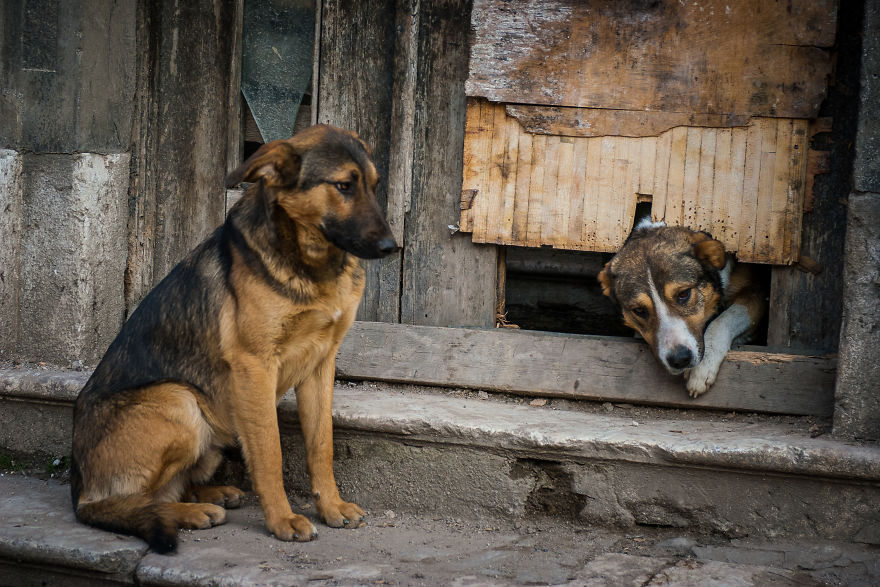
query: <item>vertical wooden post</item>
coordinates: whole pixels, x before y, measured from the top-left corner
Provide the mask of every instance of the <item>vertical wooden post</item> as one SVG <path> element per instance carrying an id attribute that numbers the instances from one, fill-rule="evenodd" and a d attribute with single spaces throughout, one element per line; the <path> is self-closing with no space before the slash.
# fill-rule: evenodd
<path id="1" fill-rule="evenodd" d="M 441 0 L 422 3 L 419 8 L 418 57 L 416 68 L 413 133 L 413 176 L 410 206 L 406 215 L 401 301 L 401 323 L 446 326 L 493 326 L 495 317 L 497 253 L 494 246 L 474 245 L 467 234 L 452 234 L 448 227 L 459 223 L 466 105 L 464 85 L 468 69 L 471 1 L 466 0 Z"/>
<path id="2" fill-rule="evenodd" d="M 313 89 L 313 107 L 317 112 L 316 121 L 354 130 L 371 146 L 373 159 L 382 178 L 377 194 L 380 206 L 391 220 L 402 218 L 401 201 L 391 183 L 401 181 L 388 169 L 391 152 L 401 148 L 392 141 L 392 106 L 398 85 L 395 78 L 396 19 L 387 17 L 397 9 L 395 0 L 324 0 L 319 7 L 318 74 Z M 367 284 L 358 314 L 358 320 L 397 322 L 399 318 L 399 293 L 401 252 L 384 259 L 365 262 Z"/>

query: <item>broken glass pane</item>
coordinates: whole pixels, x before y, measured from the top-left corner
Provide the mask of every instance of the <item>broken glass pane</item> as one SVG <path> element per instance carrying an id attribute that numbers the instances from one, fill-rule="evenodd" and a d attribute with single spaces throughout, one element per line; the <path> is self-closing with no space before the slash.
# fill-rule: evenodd
<path id="1" fill-rule="evenodd" d="M 263 138 L 266 142 L 291 136 L 296 116 L 304 94 L 308 88 L 312 70 L 315 17 L 314 0 L 244 0 L 242 80 L 242 91 Z"/>

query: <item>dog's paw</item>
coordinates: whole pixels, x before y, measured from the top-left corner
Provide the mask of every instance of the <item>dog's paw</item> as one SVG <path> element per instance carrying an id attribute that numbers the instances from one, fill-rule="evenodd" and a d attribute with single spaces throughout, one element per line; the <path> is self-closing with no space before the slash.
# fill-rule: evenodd
<path id="1" fill-rule="evenodd" d="M 313 540 L 317 537 L 317 531 L 313 524 L 304 516 L 296 514 L 290 514 L 289 516 L 271 521 L 267 521 L 267 526 L 270 532 L 277 538 L 284 541 L 294 541 L 305 542 Z"/>
<path id="2" fill-rule="evenodd" d="M 332 504 L 322 504 L 318 501 L 318 511 L 328 526 L 336 528 L 357 528 L 366 513 L 357 505 L 340 500 Z"/>
<path id="3" fill-rule="evenodd" d="M 217 505 L 200 503 L 196 504 L 181 503 L 175 504 L 177 523 L 181 528 L 196 529 L 205 529 L 225 523 L 226 519 L 226 513 L 225 509 Z"/>
<path id="4" fill-rule="evenodd" d="M 241 500 L 246 496 L 244 492 L 233 486 L 198 486 L 191 488 L 186 499 L 191 502 L 208 503 L 220 506 L 229 509 L 238 508 L 241 504 Z"/>
<path id="5" fill-rule="evenodd" d="M 686 382 L 686 387 L 689 393 L 690 397 L 695 398 L 707 392 L 711 386 L 715 383 L 720 366 L 720 362 L 716 363 L 707 357 L 699 364 L 695 367 L 685 372 Z"/>

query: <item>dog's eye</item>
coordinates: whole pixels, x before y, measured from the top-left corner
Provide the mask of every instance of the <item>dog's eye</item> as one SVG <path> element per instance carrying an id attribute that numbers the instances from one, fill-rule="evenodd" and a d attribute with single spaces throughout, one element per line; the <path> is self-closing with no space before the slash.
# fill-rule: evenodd
<path id="1" fill-rule="evenodd" d="M 351 187 L 351 183 L 349 182 L 337 182 L 333 185 L 341 192 L 346 193 L 350 191 Z"/>
<path id="2" fill-rule="evenodd" d="M 679 292 L 677 296 L 677 300 L 679 304 L 684 304 L 688 302 L 690 298 L 692 293 L 692 289 L 688 288 Z"/>
<path id="3" fill-rule="evenodd" d="M 631 311 L 637 316 L 641 318 L 646 318 L 648 315 L 648 309 L 643 306 L 638 306 L 631 309 Z"/>

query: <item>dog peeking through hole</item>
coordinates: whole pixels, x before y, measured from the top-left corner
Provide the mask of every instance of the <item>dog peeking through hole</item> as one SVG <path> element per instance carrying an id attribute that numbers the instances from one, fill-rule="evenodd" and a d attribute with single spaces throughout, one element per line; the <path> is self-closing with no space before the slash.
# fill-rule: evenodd
<path id="1" fill-rule="evenodd" d="M 379 177 L 365 144 L 354 133 L 319 124 L 288 139 L 266 143 L 227 178 L 227 185 L 253 182 L 221 226 L 181 262 L 142 301 L 122 328 L 79 395 L 74 410 L 71 491 L 77 518 L 87 524 L 144 538 L 156 552 L 174 551 L 179 528 L 204 528 L 225 522 L 225 508 L 238 506 L 244 493 L 233 486 L 203 487 L 219 465 L 223 446 L 240 445 L 269 530 L 277 539 L 307 541 L 316 537 L 316 529 L 306 517 L 292 512 L 283 486 L 281 449 L 276 407 L 284 392 L 294 386 L 313 496 L 319 516 L 329 527 L 357 527 L 365 512 L 340 497 L 334 475 L 331 409 L 337 349 L 354 319 L 366 278 L 358 258 L 381 258 L 399 249 L 374 197 Z"/>
<path id="2" fill-rule="evenodd" d="M 625 324 L 637 331 L 648 344 L 658 360 L 669 373 L 684 376 L 690 397 L 696 397 L 706 392 L 714 383 L 721 364 L 732 345 L 748 341 L 767 311 L 766 294 L 751 267 L 737 264 L 732 254 L 726 252 L 722 244 L 704 232 L 652 222 L 647 218 L 638 223 L 619 252 L 605 266 L 598 276 L 603 292 L 619 307 Z"/>

